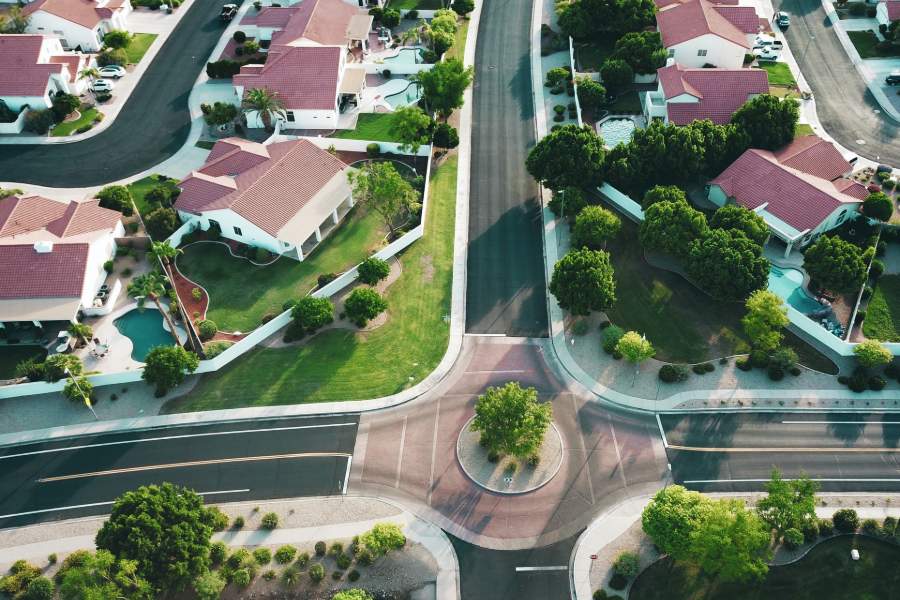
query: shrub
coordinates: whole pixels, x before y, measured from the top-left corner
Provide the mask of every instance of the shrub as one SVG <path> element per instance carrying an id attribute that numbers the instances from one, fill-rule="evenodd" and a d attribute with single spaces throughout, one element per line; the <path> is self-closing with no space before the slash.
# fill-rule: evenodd
<path id="1" fill-rule="evenodd" d="M 746 357 L 743 357 L 736 360 L 735 365 L 737 368 L 743 371 L 750 371 L 753 367 L 752 363 L 750 359 Z"/>
<path id="2" fill-rule="evenodd" d="M 336 581 L 340 580 L 343 576 L 343 571 L 339 570 L 335 571 L 333 571 L 331 575 L 332 579 Z"/>
<path id="3" fill-rule="evenodd" d="M 276 550 L 274 557 L 277 563 L 282 564 L 287 564 L 292 562 L 298 550 L 293 545 L 283 545 Z"/>
<path id="4" fill-rule="evenodd" d="M 307 565 L 310 559 L 310 556 L 308 552 L 301 552 L 297 557 L 296 564 L 301 567 L 303 567 Z"/>
<path id="5" fill-rule="evenodd" d="M 207 341 L 213 338 L 218 331 L 216 323 L 212 321 L 207 319 L 202 321 L 198 325 L 198 333 L 201 340 Z"/>
<path id="6" fill-rule="evenodd" d="M 60 93 L 53 97 L 51 110 L 56 122 L 62 122 L 68 115 L 73 113 L 79 107 L 81 103 L 78 97 L 70 94 Z"/>
<path id="7" fill-rule="evenodd" d="M 818 521 L 814 520 L 810 520 L 802 525 L 801 531 L 803 535 L 804 542 L 808 543 L 812 543 L 818 538 L 819 534 L 819 530 Z"/>
<path id="8" fill-rule="evenodd" d="M 310 296 L 305 296 L 295 303 L 291 311 L 293 322 L 306 333 L 312 333 L 324 326 L 334 321 L 334 308 L 331 302 L 326 298 L 317 298 Z"/>
<path id="9" fill-rule="evenodd" d="M 228 60 L 220 60 L 213 62 L 208 62 L 206 68 L 207 75 L 212 79 L 227 79 L 232 77 L 239 72 L 243 62 Z"/>
<path id="10" fill-rule="evenodd" d="M 387 277 L 390 271 L 390 265 L 385 261 L 374 256 L 366 259 L 358 265 L 358 276 L 360 281 L 369 285 L 373 285 Z"/>
<path id="11" fill-rule="evenodd" d="M 380 154 L 380 144 L 373 142 L 367 145 L 366 148 L 367 155 L 371 158 L 378 157 Z"/>
<path id="12" fill-rule="evenodd" d="M 28 112 L 25 117 L 24 130 L 40 135 L 46 134 L 54 123 L 54 116 L 52 111 L 48 109 L 42 109 L 38 110 L 33 110 Z"/>
<path id="13" fill-rule="evenodd" d="M 334 542 L 331 546 L 328 551 L 328 556 L 336 557 L 343 553 L 343 544 L 339 542 Z"/>
<path id="14" fill-rule="evenodd" d="M 247 37 L 244 31 L 238 30 L 234 32 L 233 37 L 234 41 L 238 44 L 242 44 L 246 41 Z"/>
<path id="15" fill-rule="evenodd" d="M 345 570 L 349 567 L 353 560 L 347 554 L 341 553 L 336 558 L 337 565 L 340 569 Z"/>
<path id="16" fill-rule="evenodd" d="M 784 370 L 780 367 L 774 365 L 767 368 L 767 374 L 770 380 L 775 381 L 781 381 L 784 377 Z"/>
<path id="17" fill-rule="evenodd" d="M 434 145 L 440 148 L 449 149 L 456 148 L 459 144 L 459 140 L 458 131 L 448 123 L 439 123 L 435 128 L 433 134 L 433 141 Z"/>
<path id="18" fill-rule="evenodd" d="M 317 287 L 320 289 L 329 283 L 337 278 L 337 274 L 333 273 L 326 273 L 324 274 L 320 274 L 317 278 Z"/>
<path id="19" fill-rule="evenodd" d="M 871 277 L 876 279 L 882 276 L 883 272 L 884 274 L 885 267 L 884 263 L 880 260 L 877 259 L 873 260 L 871 265 L 870 272 Z"/>
<path id="20" fill-rule="evenodd" d="M 369 287 L 357 287 L 350 294 L 345 302 L 345 310 L 347 317 L 359 327 L 363 327 L 367 324 L 369 320 L 374 318 L 387 309 L 387 303 L 377 291 Z"/>
<path id="21" fill-rule="evenodd" d="M 666 383 L 672 383 L 685 381 L 689 375 L 688 369 L 684 365 L 664 364 L 659 371 L 659 379 Z"/>
<path id="22" fill-rule="evenodd" d="M 219 565 L 227 558 L 227 547 L 222 541 L 218 541 L 210 544 L 209 556 L 213 565 Z"/>
<path id="23" fill-rule="evenodd" d="M 888 516 L 883 519 L 881 530 L 882 535 L 887 536 L 894 536 L 897 526 L 897 521 L 895 517 Z"/>
<path id="24" fill-rule="evenodd" d="M 606 591 L 601 588 L 595 591 L 593 595 L 593 600 L 622 600 L 622 597 L 616 594 L 607 593 Z"/>
<path id="25" fill-rule="evenodd" d="M 861 528 L 864 533 L 874 536 L 880 534 L 880 527 L 878 523 L 875 519 L 865 519 L 862 523 Z"/>
<path id="26" fill-rule="evenodd" d="M 391 523 L 377 523 L 372 529 L 360 535 L 358 543 L 360 548 L 369 551 L 373 557 L 382 556 L 394 550 L 402 548 L 406 543 L 406 538 L 398 525 Z"/>
<path id="27" fill-rule="evenodd" d="M 194 287 L 193 289 L 192 287 L 191 294 L 193 299 L 199 301 L 202 299 L 202 292 L 198 287 Z"/>
<path id="28" fill-rule="evenodd" d="M 58 562 L 58 558 L 56 553 L 52 553 L 48 556 L 47 560 L 50 565 L 54 565 Z"/>
<path id="29" fill-rule="evenodd" d="M 212 519 L 212 526 L 214 531 L 222 531 L 226 529 L 230 520 L 227 515 L 217 507 L 214 506 L 209 508 L 209 513 Z"/>
<path id="30" fill-rule="evenodd" d="M 834 531 L 834 525 L 832 521 L 828 519 L 818 519 L 818 529 L 820 536 L 824 537 L 831 536 Z"/>
<path id="31" fill-rule="evenodd" d="M 360 574 L 357 570 L 353 569 L 348 572 L 348 579 L 350 582 L 354 582 L 358 580 L 360 578 Z"/>
<path id="32" fill-rule="evenodd" d="M 702 375 L 706 373 L 706 370 L 703 364 L 696 364 L 691 367 L 691 369 L 695 374 Z"/>
<path id="33" fill-rule="evenodd" d="M 356 554 L 356 559 L 359 564 L 365 566 L 371 565 L 374 561 L 374 556 L 371 551 L 365 548 L 359 549 Z"/>
<path id="34" fill-rule="evenodd" d="M 611 325 L 603 330 L 601 335 L 602 341 L 602 349 L 608 354 L 612 354 L 614 351 L 620 339 L 624 336 L 625 332 L 622 328 L 615 325 Z"/>
<path id="35" fill-rule="evenodd" d="M 639 571 L 639 556 L 635 553 L 626 551 L 618 555 L 614 562 L 613 567 L 615 573 L 629 579 L 635 577 Z"/>
<path id="36" fill-rule="evenodd" d="M 241 567 L 241 565 L 251 561 L 251 555 L 249 551 L 244 548 L 239 548 L 229 556 L 225 562 L 225 564 L 228 568 L 233 570 Z"/>
<path id="37" fill-rule="evenodd" d="M 793 528 L 789 528 L 784 532 L 783 539 L 784 545 L 789 549 L 793 550 L 799 547 L 804 542 L 804 535 L 799 529 Z"/>
<path id="38" fill-rule="evenodd" d="M 97 55 L 97 64 L 101 67 L 112 65 L 124 66 L 128 64 L 128 59 L 127 54 L 124 49 L 118 48 L 106 48 Z"/>
<path id="39" fill-rule="evenodd" d="M 261 520 L 261 524 L 263 528 L 271 530 L 277 528 L 279 524 L 279 518 L 277 514 L 273 512 L 268 512 L 263 516 Z"/>
<path id="40" fill-rule="evenodd" d="M 610 580 L 608 585 L 613 589 L 618 590 L 623 590 L 628 586 L 628 581 L 625 577 L 618 573 L 614 573 Z"/>
<path id="41" fill-rule="evenodd" d="M 269 549 L 264 547 L 260 547 L 255 549 L 252 554 L 255 561 L 259 566 L 264 566 L 270 563 L 272 559 L 272 554 Z"/>
<path id="42" fill-rule="evenodd" d="M 234 518 L 232 523 L 232 527 L 236 529 L 239 529 L 243 527 L 245 523 L 244 517 L 240 516 L 238 516 Z"/>
<path id="43" fill-rule="evenodd" d="M 250 571 L 246 568 L 241 568 L 234 571 L 231 576 L 231 580 L 237 587 L 245 588 L 249 586 L 251 582 L 251 578 Z"/>
<path id="44" fill-rule="evenodd" d="M 30 580 L 25 589 L 24 593 L 21 597 L 25 600 L 51 600 L 54 598 L 55 586 L 52 580 L 44 576 L 39 576 Z"/>
<path id="45" fill-rule="evenodd" d="M 308 573 L 313 583 L 319 583 L 324 579 L 325 575 L 325 569 L 321 564 L 317 563 L 310 566 Z"/>
<path id="46" fill-rule="evenodd" d="M 884 371 L 884 375 L 889 378 L 893 379 L 897 379 L 900 375 L 900 367 L 895 363 L 891 362 L 885 367 Z"/>
<path id="47" fill-rule="evenodd" d="M 836 511 L 832 518 L 835 529 L 842 533 L 853 533 L 859 527 L 859 519 L 855 510 L 847 508 Z"/>
<path id="48" fill-rule="evenodd" d="M 103 267 L 105 272 L 108 273 L 112 273 L 114 269 L 114 264 L 112 260 L 108 260 L 104 262 Z"/>
<path id="49" fill-rule="evenodd" d="M 271 569 L 269 569 L 264 572 L 262 576 L 266 581 L 270 581 L 274 580 L 277 576 L 277 575 L 275 571 Z"/>
<path id="50" fill-rule="evenodd" d="M 868 388 L 873 391 L 880 391 L 884 389 L 886 385 L 886 380 L 878 375 L 868 378 Z"/>
<path id="51" fill-rule="evenodd" d="M 316 556 L 324 556 L 326 552 L 327 547 L 324 541 L 318 541 L 314 547 Z"/>

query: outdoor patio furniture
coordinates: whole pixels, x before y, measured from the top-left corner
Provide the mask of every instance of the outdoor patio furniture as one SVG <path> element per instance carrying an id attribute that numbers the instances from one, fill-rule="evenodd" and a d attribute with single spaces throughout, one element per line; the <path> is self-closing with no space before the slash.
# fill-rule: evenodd
<path id="1" fill-rule="evenodd" d="M 55 348 L 55 353 L 62 353 L 67 352 L 70 348 L 72 342 L 72 338 L 70 334 L 66 331 L 59 331 L 57 338 L 57 344 Z"/>

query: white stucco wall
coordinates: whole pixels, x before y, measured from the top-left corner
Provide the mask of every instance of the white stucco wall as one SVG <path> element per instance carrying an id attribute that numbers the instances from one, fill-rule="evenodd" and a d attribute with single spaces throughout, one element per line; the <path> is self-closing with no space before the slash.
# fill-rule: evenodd
<path id="1" fill-rule="evenodd" d="M 124 228 L 120 220 L 113 232 L 90 243 L 81 300 L 81 307 L 91 307 L 95 296 L 100 286 L 108 275 L 103 267 L 104 263 L 114 257 L 116 250 L 115 237 L 124 237 L 125 233 Z"/>
<path id="2" fill-rule="evenodd" d="M 183 221 L 194 219 L 198 221 L 203 230 L 209 229 L 209 220 L 214 220 L 219 223 L 223 237 L 252 246 L 262 247 L 274 253 L 281 254 L 290 248 L 282 246 L 276 238 L 257 227 L 230 209 L 222 209 L 220 210 L 208 211 L 199 216 L 181 212 L 179 213 Z M 238 235 L 234 230 L 236 226 L 242 232 Z"/>
<path id="3" fill-rule="evenodd" d="M 27 32 L 53 36 L 60 38 L 64 47 L 72 49 L 80 46 L 84 51 L 95 52 L 101 50 L 102 44 L 99 26 L 92 30 L 44 11 L 40 10 L 32 14 Z"/>
<path id="4" fill-rule="evenodd" d="M 329 111 L 325 110 L 309 110 L 293 109 L 287 108 L 286 111 L 291 111 L 294 117 L 294 121 L 290 122 L 285 119 L 282 123 L 282 130 L 297 129 L 335 129 L 338 124 L 338 113 L 337 109 Z M 255 128 L 264 128 L 262 120 L 256 111 L 248 111 L 246 114 L 248 127 Z"/>
<path id="5" fill-rule="evenodd" d="M 716 35 L 706 34 L 685 42 L 667 48 L 671 53 L 674 49 L 674 55 L 670 57 L 683 66 L 690 68 L 700 68 L 707 64 L 711 64 L 721 68 L 742 68 L 744 56 L 750 50 Z M 699 56 L 698 53 L 706 49 L 706 56 Z"/>

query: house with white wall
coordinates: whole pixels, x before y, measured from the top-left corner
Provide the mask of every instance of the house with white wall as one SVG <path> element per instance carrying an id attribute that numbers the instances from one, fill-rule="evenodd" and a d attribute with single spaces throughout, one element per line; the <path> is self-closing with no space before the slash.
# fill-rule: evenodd
<path id="1" fill-rule="evenodd" d="M 693 121 L 706 119 L 718 124 L 727 124 L 736 110 L 746 102 L 757 96 L 769 92 L 767 71 L 760 69 L 686 68 L 678 64 L 670 64 L 658 70 L 658 89 L 645 94 L 643 100 L 645 117 L 648 121 L 656 119 L 677 125 L 687 125 Z"/>
<path id="2" fill-rule="evenodd" d="M 199 229 L 206 230 L 217 227 L 223 237 L 301 261 L 334 228 L 353 206 L 352 190 L 348 177 L 350 167 L 332 154 L 303 139 L 262 144 L 237 138 L 230 138 L 217 142 L 204 165 L 179 183 L 181 192 L 174 206 L 184 223 L 194 222 Z"/>
<path id="3" fill-rule="evenodd" d="M 264 7 L 259 12 L 245 15 L 241 22 L 241 29 L 249 37 L 255 38 L 265 48 L 268 44 L 295 45 L 341 46 L 347 49 L 360 48 L 365 52 L 368 48 L 369 35 L 373 27 L 374 18 L 365 11 L 355 7 L 341 0 L 306 0 L 296 5 Z"/>
<path id="4" fill-rule="evenodd" d="M 706 66 L 735 69 L 743 67 L 744 55 L 752 48 L 754 39 L 761 29 L 761 20 L 752 6 L 739 6 L 735 4 L 714 3 L 708 0 L 663 0 L 657 3 L 657 26 L 670 59 L 684 67 L 699 68 Z"/>
<path id="5" fill-rule="evenodd" d="M 107 276 L 103 264 L 115 256 L 117 238 L 125 235 L 120 212 L 100 207 L 97 200 L 64 203 L 38 196 L 18 197 L 14 196 L 0 201 L 0 322 L 32 321 L 74 321 L 79 311 L 94 308 L 104 301 L 96 297 Z"/>
<path id="6" fill-rule="evenodd" d="M 35 0 L 25 6 L 23 12 L 29 19 L 27 32 L 57 37 L 65 49 L 79 49 L 86 52 L 97 52 L 102 48 L 104 35 L 111 30 L 128 30 L 128 16 L 132 10 L 129 0 Z"/>
<path id="7" fill-rule="evenodd" d="M 893 22 L 900 21 L 900 0 L 888 0 L 884 1 L 878 2 L 876 9 L 876 19 L 879 24 L 888 27 Z"/>
<path id="8" fill-rule="evenodd" d="M 862 184 L 847 178 L 853 167 L 831 143 L 812 135 L 797 138 L 778 152 L 751 148 L 746 151 L 707 186 L 709 199 L 719 207 L 732 201 L 759 214 L 766 222 L 772 234 L 784 242 L 787 256 L 794 247 L 804 247 L 821 235 L 858 216 L 860 205 L 869 193 Z"/>

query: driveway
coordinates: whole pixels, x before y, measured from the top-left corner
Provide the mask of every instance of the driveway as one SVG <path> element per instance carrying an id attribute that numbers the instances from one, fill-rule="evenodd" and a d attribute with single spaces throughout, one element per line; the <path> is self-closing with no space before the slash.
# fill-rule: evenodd
<path id="1" fill-rule="evenodd" d="M 88 187 L 115 181 L 151 168 L 174 154 L 184 145 L 190 130 L 188 100 L 192 87 L 225 28 L 218 18 L 222 0 L 196 0 L 159 52 L 114 123 L 104 132 L 86 140 L 69 144 L 45 145 L 0 145 L 0 181 L 10 181 L 55 187 Z"/>
<path id="2" fill-rule="evenodd" d="M 775 0 L 775 9 L 787 11 L 791 16 L 793 24 L 784 32 L 792 51 L 814 94 L 818 116 L 823 126 L 841 145 L 870 159 L 900 166 L 900 126 L 881 114 L 879 106 L 839 42 L 819 0 Z"/>
<path id="3" fill-rule="evenodd" d="M 525 170 L 525 158 L 534 141 L 533 105 L 529 57 L 532 2 L 524 0 L 490 0 L 482 8 L 475 62 L 475 83 L 473 94 L 472 146 L 466 328 L 469 333 L 492 333 L 530 337 L 546 337 L 548 328 L 542 248 L 541 220 L 537 185 Z"/>

